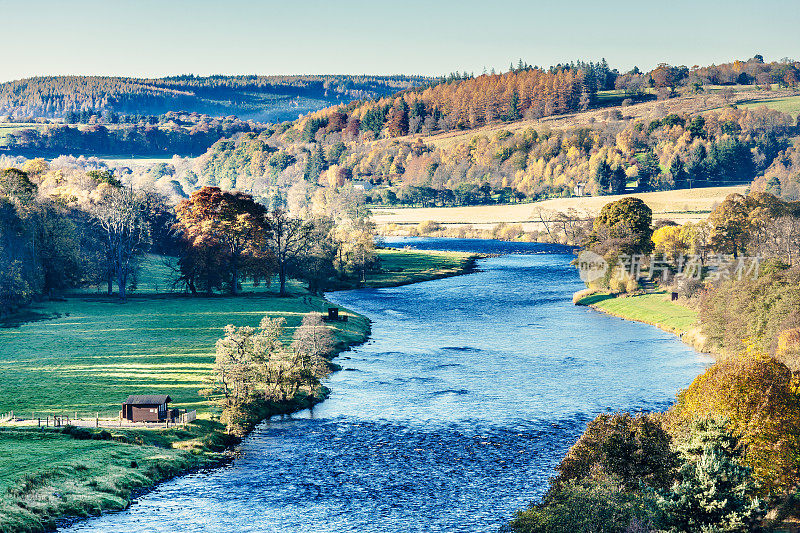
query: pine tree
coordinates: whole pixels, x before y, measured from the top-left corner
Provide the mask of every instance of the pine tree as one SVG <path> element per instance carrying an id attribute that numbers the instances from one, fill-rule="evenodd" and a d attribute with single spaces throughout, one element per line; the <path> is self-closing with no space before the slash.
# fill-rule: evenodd
<path id="1" fill-rule="evenodd" d="M 663 521 L 670 531 L 683 532 L 712 531 L 729 532 L 743 532 L 750 531 L 762 514 L 762 506 L 755 494 L 757 489 L 750 476 L 750 469 L 742 465 L 743 451 L 738 439 L 728 431 L 724 420 L 706 419 L 692 424 L 689 440 L 680 448 L 683 464 L 678 473 L 677 481 L 670 490 L 659 496 L 658 505 L 664 514 Z"/>
<path id="2" fill-rule="evenodd" d="M 325 167 L 325 159 L 321 144 L 320 143 L 316 143 L 311 153 L 309 153 L 306 163 L 304 174 L 304 179 L 310 182 L 316 183 Z"/>

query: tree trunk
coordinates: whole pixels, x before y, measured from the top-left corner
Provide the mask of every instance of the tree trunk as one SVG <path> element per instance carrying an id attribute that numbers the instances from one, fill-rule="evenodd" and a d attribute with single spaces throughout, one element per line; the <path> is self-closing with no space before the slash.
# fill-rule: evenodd
<path id="1" fill-rule="evenodd" d="M 232 264 L 232 284 L 231 291 L 235 296 L 238 292 L 238 273 L 237 262 L 234 257 Z"/>
<path id="2" fill-rule="evenodd" d="M 113 277 L 111 273 L 112 272 L 109 272 L 107 278 L 107 292 L 108 296 L 112 296 L 113 294 Z"/>
<path id="3" fill-rule="evenodd" d="M 279 269 L 280 289 L 280 293 L 279 291 L 280 296 L 285 296 L 286 294 L 285 286 L 286 282 L 286 269 L 285 262 L 281 262 Z"/>
<path id="4" fill-rule="evenodd" d="M 119 297 L 121 301 L 126 301 L 126 291 L 127 277 L 127 273 L 122 270 L 118 274 L 118 285 Z"/>

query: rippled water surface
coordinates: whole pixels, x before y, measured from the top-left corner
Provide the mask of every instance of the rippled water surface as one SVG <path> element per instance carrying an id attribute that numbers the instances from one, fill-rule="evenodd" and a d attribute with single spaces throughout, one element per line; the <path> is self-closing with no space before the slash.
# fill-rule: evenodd
<path id="1" fill-rule="evenodd" d="M 329 295 L 335 301 L 374 320 L 370 342 L 338 357 L 344 369 L 330 378 L 331 398 L 312 411 L 264 423 L 243 442 L 242 455 L 230 467 L 189 475 L 164 484 L 138 500 L 129 510 L 79 523 L 67 531 L 354 532 L 495 532 L 514 512 L 542 494 L 556 464 L 592 417 L 608 410 L 661 410 L 704 368 L 706 360 L 671 335 L 649 326 L 621 320 L 571 304 L 571 293 L 583 287 L 564 248 L 490 241 L 410 239 L 403 244 L 423 248 L 466 250 L 504 254 L 479 261 L 478 273 L 396 288 L 342 292 Z"/>

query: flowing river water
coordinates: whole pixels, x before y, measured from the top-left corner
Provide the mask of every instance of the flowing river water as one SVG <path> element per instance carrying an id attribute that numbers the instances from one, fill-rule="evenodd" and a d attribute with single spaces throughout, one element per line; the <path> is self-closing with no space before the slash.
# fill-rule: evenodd
<path id="1" fill-rule="evenodd" d="M 171 480 L 138 499 L 128 510 L 80 522 L 64 531 L 162 532 L 476 532 L 497 531 L 515 512 L 543 494 L 555 466 L 592 418 L 601 412 L 662 410 L 669 406 L 676 392 L 702 371 L 709 361 L 671 335 L 651 326 L 625 321 L 571 303 L 572 293 L 584 287 L 570 263 L 574 256 L 562 247 L 537 244 L 513 244 L 496 241 L 408 239 L 401 244 L 419 248 L 459 250 L 499 254 L 479 261 L 477 273 L 394 288 L 357 290 L 330 294 L 330 299 L 373 320 L 370 342 L 341 354 L 336 361 L 345 368 L 330 378 L 331 397 L 313 410 L 263 423 L 241 444 L 241 456 L 228 466 Z"/>

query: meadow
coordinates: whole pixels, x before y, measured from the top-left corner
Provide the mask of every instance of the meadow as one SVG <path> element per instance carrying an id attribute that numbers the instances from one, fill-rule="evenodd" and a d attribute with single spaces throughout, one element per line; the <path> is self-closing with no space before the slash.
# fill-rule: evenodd
<path id="1" fill-rule="evenodd" d="M 765 106 L 769 108 L 777 110 L 781 112 L 789 114 L 796 118 L 800 115 L 800 95 L 796 96 L 790 96 L 771 99 L 756 99 L 747 101 L 738 105 L 741 107 L 750 108 Z"/>
<path id="2" fill-rule="evenodd" d="M 121 510 L 129 505 L 133 490 L 145 488 L 194 468 L 214 465 L 223 457 L 217 453 L 223 449 L 226 439 L 218 422 L 199 421 L 186 427 L 167 430 L 114 430 L 103 433 L 96 431 L 80 433 L 72 434 L 53 429 L 22 428 L 18 429 L 0 428 L 0 531 L 38 531 L 51 530 L 64 518 L 88 517 L 109 510 Z"/>
<path id="3" fill-rule="evenodd" d="M 170 270 L 158 256 L 149 256 L 143 266 L 136 289 L 125 304 L 103 295 L 100 288 L 74 293 L 63 300 L 35 305 L 33 309 L 42 319 L 0 329 L 0 389 L 5 392 L 0 401 L 0 412 L 14 411 L 18 416 L 65 414 L 87 417 L 116 417 L 122 400 L 134 393 L 165 393 L 172 397 L 177 408 L 207 408 L 205 400 L 196 392 L 205 386 L 213 365 L 215 344 L 226 324 L 255 326 L 266 315 L 285 318 L 287 343 L 306 312 L 325 312 L 330 304 L 321 297 L 310 294 L 298 282 L 290 285 L 290 297 L 277 297 L 275 286 L 244 286 L 245 293 L 235 297 L 222 295 L 193 297 L 182 294 L 168 293 Z M 382 249 L 379 254 L 383 271 L 368 274 L 366 287 L 397 285 L 461 273 L 468 267 L 469 255 Z M 332 324 L 337 340 L 342 346 L 364 341 L 369 328 L 368 319 L 344 310 L 349 320 Z"/>
<path id="4" fill-rule="evenodd" d="M 59 517 L 90 515 L 127 506 L 133 489 L 148 487 L 164 479 L 219 460 L 226 441 L 221 423 L 214 421 L 214 408 L 197 394 L 211 374 L 216 342 L 226 324 L 256 326 L 264 315 L 286 318 L 286 342 L 307 312 L 325 312 L 330 305 L 324 298 L 310 294 L 297 282 L 290 283 L 290 297 L 278 297 L 273 286 L 246 286 L 244 295 L 196 297 L 170 292 L 170 263 L 159 256 L 147 256 L 136 289 L 125 304 L 103 295 L 100 287 L 75 291 L 61 301 L 37 304 L 32 311 L 41 319 L 0 329 L 0 412 L 14 411 L 17 417 L 65 415 L 116 417 L 123 399 L 134 393 L 168 393 L 178 408 L 199 408 L 201 418 L 186 427 L 166 429 L 131 429 L 85 430 L 91 434 L 65 434 L 53 428 L 0 427 L 0 531 L 38 531 L 53 527 Z M 472 265 L 470 254 L 380 249 L 382 272 L 368 274 L 366 287 L 397 285 L 461 273 Z M 346 310 L 340 311 L 348 320 L 331 324 L 340 348 L 366 340 L 369 330 L 369 319 Z"/>

